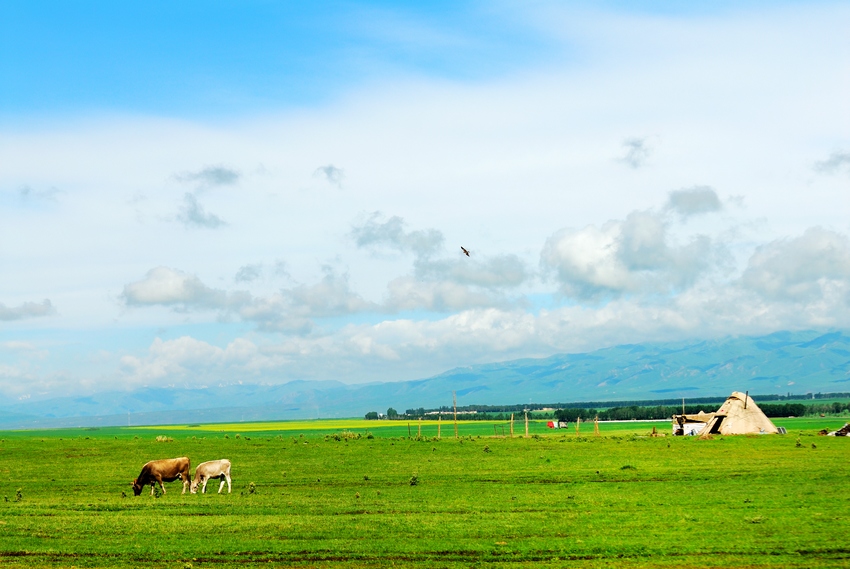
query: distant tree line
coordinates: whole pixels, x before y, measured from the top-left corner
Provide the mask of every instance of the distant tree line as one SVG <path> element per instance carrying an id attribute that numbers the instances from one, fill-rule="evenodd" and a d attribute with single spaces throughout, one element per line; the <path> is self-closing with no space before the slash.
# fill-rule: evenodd
<path id="1" fill-rule="evenodd" d="M 584 421 L 597 418 L 602 421 L 619 420 L 663 420 L 682 413 L 682 406 L 662 406 L 648 407 L 633 406 L 623 407 L 615 407 L 599 411 L 592 409 L 564 409 L 556 410 L 553 415 L 558 421 L 573 422 L 580 418 Z M 788 404 L 763 404 L 758 407 L 769 417 L 777 417 L 800 416 L 814 414 L 808 405 L 797 403 Z M 685 405 L 685 414 L 697 414 L 701 411 L 712 412 L 713 408 L 706 409 L 704 405 Z"/>
<path id="2" fill-rule="evenodd" d="M 566 422 L 574 422 L 579 418 L 583 421 L 598 419 L 603 421 L 612 420 L 640 420 L 667 419 L 682 412 L 681 398 L 651 401 L 601 402 L 499 405 L 469 405 L 457 408 L 457 420 L 479 420 L 502 421 L 510 420 L 512 414 L 518 419 L 528 412 L 536 418 L 551 419 Z M 795 395 L 760 395 L 751 397 L 759 401 L 758 406 L 769 417 L 780 417 L 850 413 L 850 402 L 810 403 L 765 403 L 769 401 L 780 401 L 785 400 L 850 398 L 850 393 L 838 393 Z M 391 420 L 404 420 L 424 418 L 435 419 L 438 415 L 454 419 L 454 409 L 446 405 L 436 409 L 408 409 L 402 414 L 390 407 L 384 415 L 374 412 L 367 413 L 365 419 L 370 420 L 386 419 Z M 712 412 L 725 401 L 725 397 L 707 397 L 703 398 L 690 398 L 684 408 L 685 414 L 696 414 L 700 411 Z"/>

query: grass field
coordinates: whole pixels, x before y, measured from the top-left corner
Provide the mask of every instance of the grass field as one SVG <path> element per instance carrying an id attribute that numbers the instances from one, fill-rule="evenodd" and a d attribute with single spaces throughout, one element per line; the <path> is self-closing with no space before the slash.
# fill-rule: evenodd
<path id="1" fill-rule="evenodd" d="M 666 434 L 670 423 L 608 423 L 600 425 L 601 437 L 594 436 L 592 423 L 555 432 L 541 423 L 530 424 L 531 438 L 494 437 L 494 424 L 477 422 L 459 425 L 461 439 L 454 439 L 454 425 L 444 421 L 438 441 L 435 424 L 409 425 L 383 422 L 333 421 L 0 433 L 0 567 L 378 567 L 730 567 L 850 567 L 850 549 L 843 534 L 850 504 L 850 485 L 844 479 L 849 439 L 816 436 L 817 429 L 841 427 L 843 419 L 779 419 L 790 432 L 784 436 L 718 437 L 711 440 L 647 436 L 653 425 Z M 133 496 L 129 485 L 146 460 L 187 455 L 193 463 L 227 457 L 233 462 L 234 494 L 199 494 L 180 495 L 180 483 L 168 484 L 165 496 Z M 515 433 L 524 435 L 524 424 L 516 422 Z"/>

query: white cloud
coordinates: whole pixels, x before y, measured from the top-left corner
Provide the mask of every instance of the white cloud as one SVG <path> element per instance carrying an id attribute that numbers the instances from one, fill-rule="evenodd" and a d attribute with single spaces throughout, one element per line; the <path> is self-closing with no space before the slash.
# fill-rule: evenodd
<path id="1" fill-rule="evenodd" d="M 379 310 L 379 306 L 367 301 L 350 289 L 348 274 L 338 272 L 326 264 L 323 268 L 323 276 L 320 281 L 309 285 L 302 284 L 265 296 L 256 296 L 244 291 L 229 291 L 208 287 L 198 277 L 179 270 L 163 267 L 152 268 L 142 280 L 125 285 L 121 296 L 126 305 L 135 307 L 154 306 L 166 306 L 181 311 L 214 310 L 223 317 L 238 315 L 244 320 L 256 323 L 261 330 L 306 333 L 313 328 L 315 319 L 346 316 L 366 311 Z"/>
<path id="2" fill-rule="evenodd" d="M 353 226 L 351 236 L 358 247 L 375 250 L 383 247 L 413 253 L 413 275 L 395 278 L 388 283 L 384 301 L 384 309 L 391 312 L 399 310 L 432 310 L 440 312 L 490 306 L 505 306 L 509 304 L 497 290 L 518 287 L 529 280 L 530 275 L 525 262 L 516 255 L 506 254 L 491 257 L 475 255 L 471 257 L 464 256 L 458 248 L 453 257 L 435 257 L 445 242 L 443 234 L 435 229 L 406 231 L 407 223 L 400 216 L 393 216 L 387 219 L 379 212 L 373 212 L 365 221 Z"/>
<path id="3" fill-rule="evenodd" d="M 320 282 L 310 285 L 300 285 L 284 291 L 284 296 L 289 299 L 290 304 L 298 311 L 303 311 L 313 317 L 344 316 L 375 309 L 375 305 L 365 300 L 351 290 L 348 274 L 339 274 L 329 266 L 323 267 L 324 276 Z"/>
<path id="4" fill-rule="evenodd" d="M 65 193 L 58 189 L 59 188 L 52 187 L 45 189 L 35 189 L 28 185 L 24 185 L 19 190 L 19 195 L 22 201 L 27 202 L 31 201 L 36 202 L 44 201 L 49 202 L 54 202 L 58 201 L 58 195 Z"/>
<path id="5" fill-rule="evenodd" d="M 257 280 L 262 277 L 263 269 L 262 264 L 255 264 L 243 265 L 236 274 L 234 278 L 235 282 L 249 282 Z"/>
<path id="6" fill-rule="evenodd" d="M 19 320 L 47 316 L 56 314 L 56 310 L 49 299 L 45 299 L 41 303 L 31 302 L 25 302 L 17 306 L 9 307 L 0 302 L 0 321 L 4 321 Z"/>
<path id="7" fill-rule="evenodd" d="M 820 228 L 811 228 L 799 237 L 774 241 L 758 247 L 752 256 L 740 279 L 741 285 L 771 300 L 809 302 L 835 295 L 850 305 L 850 239 L 845 235 Z"/>
<path id="8" fill-rule="evenodd" d="M 405 231 L 407 225 L 403 218 L 397 216 L 393 216 L 386 220 L 381 212 L 373 212 L 366 220 L 352 226 L 351 236 L 357 246 L 370 249 L 385 247 L 405 252 L 411 252 L 417 257 L 429 257 L 442 248 L 445 240 L 443 234 L 435 229 L 430 229 L 410 231 Z"/>
<path id="9" fill-rule="evenodd" d="M 172 177 L 177 181 L 183 183 L 197 183 L 200 187 L 228 186 L 237 184 L 242 177 L 241 173 L 235 170 L 222 166 L 208 166 L 196 172 L 184 172 L 176 174 Z"/>
<path id="10" fill-rule="evenodd" d="M 646 138 L 628 138 L 622 143 L 626 153 L 619 160 L 635 170 L 645 165 L 651 153 L 651 148 L 648 143 Z"/>
<path id="11" fill-rule="evenodd" d="M 189 227 L 199 227 L 211 229 L 215 229 L 227 225 L 225 221 L 213 213 L 207 213 L 194 195 L 190 193 L 185 193 L 183 203 L 177 218 L 185 225 Z"/>
<path id="12" fill-rule="evenodd" d="M 430 281 L 423 281 L 409 276 L 394 279 L 387 285 L 387 292 L 384 300 L 386 308 L 391 311 L 422 310 L 441 312 L 449 312 L 453 311 L 504 305 L 508 304 L 505 299 L 488 291 L 474 290 L 467 286 L 446 280 Z"/>
<path id="13" fill-rule="evenodd" d="M 124 381 L 137 385 L 163 385 L 177 382 L 182 384 L 196 385 L 205 381 L 199 379 L 199 375 L 207 379 L 213 376 L 219 380 L 231 382 L 239 378 L 251 378 L 269 368 L 275 368 L 285 363 L 285 358 L 264 355 L 254 343 L 244 338 L 237 338 L 222 348 L 188 336 L 184 336 L 173 340 L 163 340 L 157 337 L 150 346 L 146 355 L 142 357 L 126 356 L 121 359 L 121 371 Z"/>
<path id="14" fill-rule="evenodd" d="M 579 230 L 567 228 L 558 231 L 547 240 L 541 255 L 541 265 L 545 271 L 555 274 L 563 294 L 577 298 L 599 298 L 630 293 L 671 293 L 691 285 L 703 274 L 715 268 L 721 260 L 722 250 L 706 235 L 695 235 L 682 245 L 671 244 L 668 224 L 660 214 L 639 211 L 630 213 L 623 221 L 609 221 L 600 227 L 588 226 Z"/>
<path id="15" fill-rule="evenodd" d="M 708 186 L 693 186 L 693 187 L 669 192 L 667 208 L 683 217 L 687 217 L 700 214 L 720 211 L 723 207 L 715 190 Z"/>
<path id="16" fill-rule="evenodd" d="M 473 259 L 459 254 L 453 259 L 428 259 L 420 260 L 415 263 L 415 274 L 417 278 L 426 281 L 448 281 L 462 285 L 470 285 L 488 289 L 511 288 L 517 287 L 525 283 L 529 278 L 529 273 L 524 261 L 515 255 L 500 255 L 493 257 L 480 258 L 476 255 Z"/>
<path id="17" fill-rule="evenodd" d="M 831 154 L 829 158 L 823 161 L 816 162 L 814 167 L 816 171 L 827 173 L 835 173 L 840 171 L 843 169 L 850 173 L 850 152 L 835 151 Z"/>
<path id="18" fill-rule="evenodd" d="M 378 311 L 379 307 L 351 290 L 348 274 L 339 273 L 329 266 L 323 266 L 323 278 L 318 282 L 312 284 L 295 286 L 266 297 L 258 297 L 240 307 L 239 314 L 244 320 L 255 322 L 261 330 L 300 333 L 307 333 L 314 329 L 316 319 L 351 316 L 362 312 Z"/>
<path id="19" fill-rule="evenodd" d="M 144 279 L 124 286 L 122 297 L 126 304 L 136 306 L 157 305 L 211 308 L 225 308 L 228 303 L 228 295 L 225 291 L 213 289 L 204 285 L 198 277 L 178 270 L 165 267 L 157 267 L 148 271 Z"/>
<path id="20" fill-rule="evenodd" d="M 341 169 L 331 164 L 319 167 L 314 172 L 314 176 L 318 176 L 321 177 L 330 184 L 340 188 L 342 187 L 342 182 L 345 176 L 344 171 Z"/>

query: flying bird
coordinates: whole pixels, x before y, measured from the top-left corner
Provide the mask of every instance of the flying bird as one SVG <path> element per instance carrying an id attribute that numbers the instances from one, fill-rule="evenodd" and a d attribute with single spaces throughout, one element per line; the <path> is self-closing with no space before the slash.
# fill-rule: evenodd
<path id="1" fill-rule="evenodd" d="M 468 257 L 470 256 L 470 252 L 462 246 L 461 247 L 461 248 L 464 254 Z"/>

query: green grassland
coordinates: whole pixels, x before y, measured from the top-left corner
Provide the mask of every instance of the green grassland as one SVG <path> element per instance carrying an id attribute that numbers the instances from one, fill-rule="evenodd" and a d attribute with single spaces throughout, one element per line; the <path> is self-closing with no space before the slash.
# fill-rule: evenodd
<path id="1" fill-rule="evenodd" d="M 850 488 L 845 475 L 850 439 L 816 436 L 819 429 L 841 427 L 842 418 L 776 420 L 790 431 L 786 436 L 716 437 L 710 440 L 648 436 L 654 425 L 661 434 L 669 432 L 669 423 L 604 423 L 595 437 L 592 423 L 555 431 L 533 421 L 525 439 L 523 422 L 514 423 L 516 437 L 494 435 L 494 424 L 478 421 L 459 425 L 458 440 L 452 422 L 442 421 L 440 439 L 436 438 L 437 424 L 412 422 L 327 421 L 78 430 L 0 432 L 0 567 L 166 567 L 170 568 L 231 567 L 593 567 L 657 568 L 678 567 L 850 567 L 850 549 L 843 531 L 850 516 Z M 215 480 L 204 495 L 180 495 L 180 482 L 166 484 L 166 495 L 133 497 L 130 483 L 147 460 L 187 455 L 194 465 L 206 460 L 229 457 L 233 464 L 234 493 L 218 495 Z M 508 423 L 495 423 L 497 433 L 510 430 Z"/>

